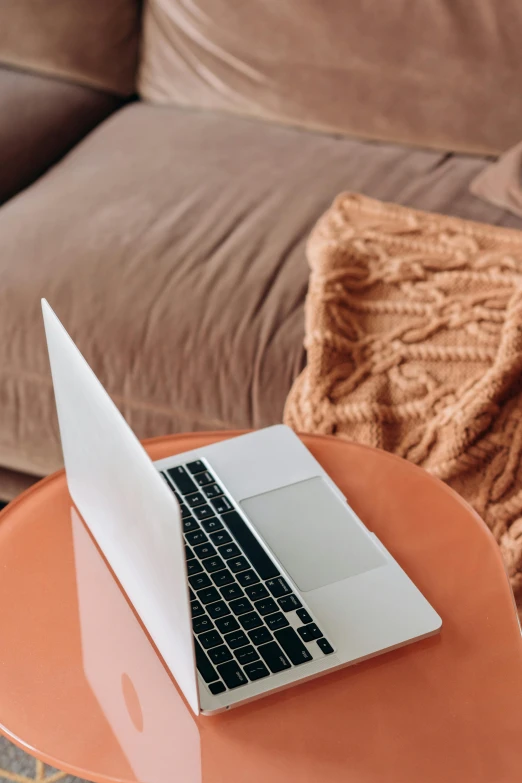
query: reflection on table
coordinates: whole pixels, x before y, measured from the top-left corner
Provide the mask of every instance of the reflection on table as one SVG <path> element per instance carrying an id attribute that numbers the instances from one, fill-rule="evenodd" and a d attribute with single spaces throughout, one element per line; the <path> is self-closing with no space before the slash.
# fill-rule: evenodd
<path id="1" fill-rule="evenodd" d="M 75 509 L 71 507 L 71 517 L 76 569 L 83 663 L 86 677 L 137 779 L 149 783 L 164 783 L 175 776 L 184 783 L 200 783 L 202 779 L 200 737 L 197 724 L 136 617 L 119 585 L 116 581 Z"/>

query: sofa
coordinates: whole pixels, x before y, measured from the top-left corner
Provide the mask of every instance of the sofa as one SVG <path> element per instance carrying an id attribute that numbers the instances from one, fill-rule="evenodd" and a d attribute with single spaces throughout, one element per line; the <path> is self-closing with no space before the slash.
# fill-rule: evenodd
<path id="1" fill-rule="evenodd" d="M 9 500 L 32 482 L 62 466 L 62 459 L 39 301 L 45 295 L 139 438 L 191 430 L 260 427 L 280 422 L 287 392 L 306 362 L 303 310 L 307 289 L 306 237 L 338 192 L 348 190 L 409 206 L 521 229 L 522 219 L 471 194 L 469 184 L 500 154 L 522 139 L 521 45 L 522 13 L 517 0 L 428 0 L 424 3 L 327 0 L 146 0 L 142 7 L 136 0 L 2 0 L 0 16 L 0 499 Z"/>

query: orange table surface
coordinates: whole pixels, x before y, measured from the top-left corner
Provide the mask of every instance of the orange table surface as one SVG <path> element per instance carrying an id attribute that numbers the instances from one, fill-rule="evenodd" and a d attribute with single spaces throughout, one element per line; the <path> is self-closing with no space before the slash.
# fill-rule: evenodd
<path id="1" fill-rule="evenodd" d="M 375 532 L 439 613 L 444 622 L 441 634 L 214 717 L 193 716 L 72 506 L 63 471 L 43 480 L 7 507 L 0 516 L 0 729 L 7 737 L 42 760 L 78 776 L 96 781 L 141 781 L 145 783 L 423 783 L 512 783 L 522 779 L 522 642 L 512 595 L 497 546 L 486 527 L 462 499 L 422 470 L 387 453 L 325 437 L 303 436 L 303 440 L 341 489 L 369 529 Z M 145 446 L 154 460 L 229 437 L 235 433 L 201 433 L 150 440 Z"/>

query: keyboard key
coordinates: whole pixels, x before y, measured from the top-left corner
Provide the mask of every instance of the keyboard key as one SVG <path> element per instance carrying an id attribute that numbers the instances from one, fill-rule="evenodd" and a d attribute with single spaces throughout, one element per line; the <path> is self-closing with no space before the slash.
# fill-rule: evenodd
<path id="1" fill-rule="evenodd" d="M 206 683 L 210 683 L 219 679 L 219 677 L 208 657 L 196 639 L 195 644 L 196 662 L 198 670 Z"/>
<path id="2" fill-rule="evenodd" d="M 210 506 L 206 505 L 202 505 L 194 508 L 193 512 L 198 520 L 204 520 L 214 516 L 213 512 Z"/>
<path id="3" fill-rule="evenodd" d="M 284 596 L 277 601 L 280 607 L 284 612 L 288 612 L 293 610 L 298 609 L 302 606 L 301 603 L 294 594 L 289 594 L 291 595 Z"/>
<path id="4" fill-rule="evenodd" d="M 218 530 L 210 535 L 211 540 L 215 546 L 219 546 L 233 542 L 228 532 L 223 529 L 222 530 Z"/>
<path id="5" fill-rule="evenodd" d="M 229 584 L 234 581 L 234 577 L 227 569 L 217 572 L 212 575 L 212 578 L 215 584 L 219 587 Z"/>
<path id="6" fill-rule="evenodd" d="M 225 559 L 229 559 L 233 557 L 237 557 L 241 555 L 241 551 L 236 544 L 232 543 L 231 544 L 227 544 L 223 546 L 219 547 L 219 554 Z"/>
<path id="7" fill-rule="evenodd" d="M 245 596 L 238 584 L 232 584 L 222 588 L 220 592 L 225 600 L 230 601 Z"/>
<path id="8" fill-rule="evenodd" d="M 203 487 L 204 494 L 209 498 L 214 498 L 219 496 L 223 494 L 223 491 L 219 485 L 215 483 Z"/>
<path id="9" fill-rule="evenodd" d="M 226 634 L 238 630 L 240 627 L 236 619 L 231 615 L 216 619 L 216 625 L 221 633 Z"/>
<path id="10" fill-rule="evenodd" d="M 229 633 L 225 636 L 225 640 L 228 645 L 232 649 L 240 648 L 249 644 L 249 640 L 242 630 L 237 631 Z"/>
<path id="11" fill-rule="evenodd" d="M 249 630 L 257 627 L 264 624 L 259 616 L 256 612 L 252 612 L 240 616 L 239 621 L 242 626 L 245 630 Z"/>
<path id="12" fill-rule="evenodd" d="M 190 508 L 195 508 L 196 506 L 200 506 L 206 503 L 206 500 L 202 494 L 198 492 L 192 494 L 184 496 L 184 500 Z"/>
<path id="13" fill-rule="evenodd" d="M 208 613 L 212 619 L 214 619 L 225 616 L 230 614 L 230 610 L 226 603 L 220 600 L 210 605 L 207 608 Z"/>
<path id="14" fill-rule="evenodd" d="M 220 596 L 218 592 L 214 586 L 209 588 L 203 589 L 198 592 L 198 598 L 204 605 L 220 600 Z"/>
<path id="15" fill-rule="evenodd" d="M 256 602 L 255 608 L 259 613 L 262 616 L 278 612 L 278 606 L 272 598 L 262 599 Z"/>
<path id="16" fill-rule="evenodd" d="M 250 612 L 253 610 L 253 607 L 249 600 L 245 598 L 240 598 L 230 602 L 230 607 L 236 616 Z"/>
<path id="17" fill-rule="evenodd" d="M 240 515 L 235 510 L 223 515 L 223 519 L 228 527 L 233 536 L 243 551 L 250 560 L 254 569 L 255 569 L 263 580 L 273 578 L 279 576 L 279 571 Z"/>
<path id="18" fill-rule="evenodd" d="M 191 513 L 189 509 L 184 504 L 180 504 L 180 507 L 182 519 L 191 518 Z"/>
<path id="19" fill-rule="evenodd" d="M 245 587 L 245 591 L 249 598 L 253 601 L 261 599 L 270 596 L 264 585 L 260 584 L 256 584 L 251 586 Z"/>
<path id="20" fill-rule="evenodd" d="M 220 681 L 215 681 L 217 682 L 210 683 L 208 686 L 210 691 L 213 695 L 217 695 L 225 691 L 226 689 L 225 685 Z"/>
<path id="21" fill-rule="evenodd" d="M 240 573 L 237 578 L 240 583 L 244 586 L 254 584 L 260 581 L 258 576 L 254 571 L 250 569 L 250 570 Z"/>
<path id="22" fill-rule="evenodd" d="M 194 547 L 194 551 L 197 557 L 201 559 L 204 559 L 208 557 L 212 557 L 216 555 L 216 551 L 212 545 L 208 541 L 207 543 L 201 544 Z"/>
<path id="23" fill-rule="evenodd" d="M 260 660 L 254 663 L 248 664 L 244 667 L 244 670 L 250 680 L 253 681 L 269 676 L 270 673 L 266 667 Z"/>
<path id="24" fill-rule="evenodd" d="M 317 640 L 317 644 L 322 652 L 325 654 L 330 654 L 334 652 L 334 649 L 326 639 L 326 638 L 322 637 Z"/>
<path id="25" fill-rule="evenodd" d="M 167 473 L 174 483 L 182 496 L 197 491 L 197 486 L 187 473 L 182 465 L 174 468 L 168 469 Z"/>
<path id="26" fill-rule="evenodd" d="M 217 517 L 211 517 L 202 521 L 202 526 L 206 532 L 210 534 L 215 531 L 222 530 L 224 525 L 219 521 Z"/>
<path id="27" fill-rule="evenodd" d="M 207 471 L 206 465 L 201 460 L 197 460 L 191 462 L 186 465 L 186 467 L 191 474 L 196 474 L 203 471 Z"/>
<path id="28" fill-rule="evenodd" d="M 204 614 L 204 609 L 201 603 L 197 600 L 193 600 L 192 602 L 191 600 L 191 613 L 194 618 L 199 616 L 200 615 Z"/>
<path id="29" fill-rule="evenodd" d="M 234 559 L 232 559 L 227 562 L 227 566 L 235 573 L 245 570 L 249 568 L 249 564 L 244 557 L 241 556 Z"/>
<path id="30" fill-rule="evenodd" d="M 301 641 L 293 628 L 289 627 L 274 631 L 274 635 L 293 665 L 297 665 L 312 660 L 313 657 Z"/>
<path id="31" fill-rule="evenodd" d="M 212 630 L 214 627 L 212 621 L 206 615 L 194 619 L 192 624 L 194 633 L 198 634 Z"/>
<path id="32" fill-rule="evenodd" d="M 195 480 L 197 484 L 201 487 L 203 487 L 208 484 L 212 484 L 214 481 L 214 477 L 207 471 L 197 474 Z"/>
<path id="33" fill-rule="evenodd" d="M 218 514 L 223 514 L 233 509 L 233 507 L 229 500 L 224 496 L 219 497 L 211 499 L 211 503 L 215 510 Z"/>
<path id="34" fill-rule="evenodd" d="M 191 601 L 196 600 L 196 596 L 192 589 L 189 589 L 190 602 Z"/>
<path id="35" fill-rule="evenodd" d="M 182 525 L 183 523 L 183 532 L 188 533 L 194 531 L 199 531 L 200 529 L 198 524 L 194 517 L 190 516 L 184 519 Z"/>
<path id="36" fill-rule="evenodd" d="M 208 654 L 211 661 L 215 664 L 220 664 L 232 659 L 232 655 L 228 647 L 223 645 L 211 649 Z"/>
<path id="37" fill-rule="evenodd" d="M 275 630 L 289 625 L 289 622 L 285 615 L 278 611 L 277 613 L 270 615 L 265 618 L 265 621 L 270 630 Z"/>
<path id="38" fill-rule="evenodd" d="M 302 623 L 305 624 L 312 623 L 313 619 L 309 614 L 304 608 L 302 608 L 297 611 L 297 616 Z"/>
<path id="39" fill-rule="evenodd" d="M 235 661 L 229 661 L 229 662 L 222 664 L 217 667 L 218 671 L 228 688 L 232 689 L 245 684 L 248 682 L 246 677 L 238 665 Z"/>
<path id="40" fill-rule="evenodd" d="M 186 533 L 186 541 L 192 546 L 199 545 L 197 544 L 207 543 L 208 539 L 202 530 L 198 529 L 191 532 Z"/>
<path id="41" fill-rule="evenodd" d="M 252 630 L 248 634 L 251 641 L 256 645 L 260 645 L 272 640 L 273 638 L 271 634 L 268 629 L 264 626 Z"/>
<path id="42" fill-rule="evenodd" d="M 238 661 L 242 665 L 248 664 L 260 658 L 255 649 L 249 644 L 248 646 L 237 649 L 234 653 Z"/>
<path id="43" fill-rule="evenodd" d="M 276 673 L 292 667 L 290 663 L 276 642 L 271 642 L 269 643 L 258 647 L 258 651 L 270 669 L 272 673 Z"/>
<path id="44" fill-rule="evenodd" d="M 196 574 L 204 570 L 202 566 L 195 558 L 187 562 L 187 571 L 189 576 Z"/>
<path id="45" fill-rule="evenodd" d="M 177 490 L 172 484 L 169 480 L 166 473 L 161 472 L 160 474 L 169 488 L 179 501 L 180 500 L 180 496 Z"/>
<path id="46" fill-rule="evenodd" d="M 222 640 L 220 635 L 215 630 L 211 630 L 198 636 L 199 641 L 205 649 L 211 648 L 222 644 Z"/>
<path id="47" fill-rule="evenodd" d="M 211 581 L 207 574 L 201 573 L 196 575 L 189 578 L 189 582 L 191 586 L 194 590 L 199 590 L 211 586 Z"/>
<path id="48" fill-rule="evenodd" d="M 212 557 L 214 558 L 209 558 L 203 561 L 203 565 L 208 573 L 214 573 L 212 572 L 223 570 L 225 567 L 225 563 L 221 558 L 217 557 Z"/>
<path id="49" fill-rule="evenodd" d="M 191 549 L 186 544 L 185 546 L 185 559 L 188 560 L 189 560 L 195 557 L 195 556 Z"/>
<path id="50" fill-rule="evenodd" d="M 266 585 L 274 597 L 278 598 L 284 595 L 291 593 L 291 591 L 289 587 L 283 578 L 279 576 L 266 582 Z"/>
<path id="51" fill-rule="evenodd" d="M 308 642 L 317 639 L 323 635 L 319 629 L 316 624 L 312 623 L 311 624 L 298 628 L 297 631 L 303 640 L 303 641 Z"/>

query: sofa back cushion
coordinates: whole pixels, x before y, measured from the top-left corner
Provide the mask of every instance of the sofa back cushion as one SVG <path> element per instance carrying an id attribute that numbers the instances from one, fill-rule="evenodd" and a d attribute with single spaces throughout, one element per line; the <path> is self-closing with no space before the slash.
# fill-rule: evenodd
<path id="1" fill-rule="evenodd" d="M 0 62 L 15 67 L 63 77 L 67 79 L 124 95 L 134 92 L 140 21 L 139 0 L 0 0 Z"/>
<path id="2" fill-rule="evenodd" d="M 146 0 L 139 86 L 142 97 L 154 102 L 220 109 L 320 130 L 452 150 L 495 154 L 522 139 L 522 47 L 520 43 L 522 12 L 519 0 L 427 0 L 423 2 L 360 0 Z"/>

